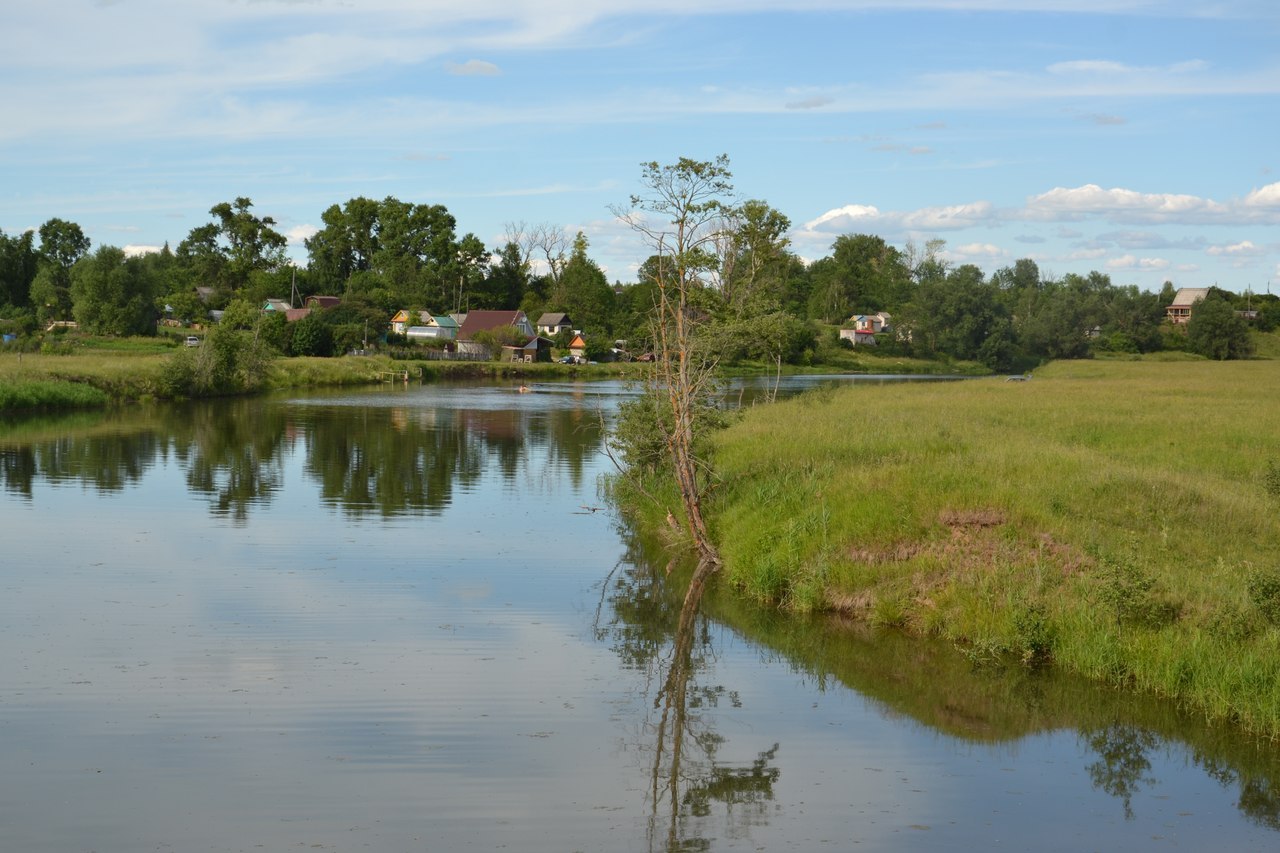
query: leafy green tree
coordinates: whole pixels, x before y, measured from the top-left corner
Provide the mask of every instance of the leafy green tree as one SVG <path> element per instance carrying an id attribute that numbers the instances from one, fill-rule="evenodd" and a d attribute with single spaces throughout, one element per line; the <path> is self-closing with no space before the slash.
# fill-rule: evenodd
<path id="1" fill-rule="evenodd" d="M 792 225 L 787 217 L 762 200 L 748 200 L 734 210 L 734 219 L 726 234 L 728 244 L 722 251 L 722 267 L 720 273 L 722 296 L 730 313 L 740 316 L 771 309 L 781 304 L 784 297 L 785 271 L 790 257 L 786 251 L 789 241 L 785 235 Z"/>
<path id="2" fill-rule="evenodd" d="M 209 288 L 222 295 L 216 301 L 217 306 L 225 305 L 236 288 L 236 284 L 225 249 L 219 242 L 219 227 L 211 223 L 193 228 L 186 238 L 180 242 L 175 252 L 173 287 L 174 292 L 195 292 L 197 288 Z"/>
<path id="3" fill-rule="evenodd" d="M 1194 305 L 1187 326 L 1188 345 L 1192 351 L 1216 360 L 1243 359 L 1253 355 L 1254 347 L 1247 323 L 1237 315 L 1230 302 L 1218 294 L 1210 293 L 1207 297 Z"/>
<path id="4" fill-rule="evenodd" d="M 261 306 L 244 299 L 233 299 L 225 308 L 220 321 L 220 325 L 230 329 L 251 330 L 255 327 L 262 315 Z"/>
<path id="5" fill-rule="evenodd" d="M 182 348 L 172 356 L 162 372 L 161 384 L 170 396 L 213 396 L 238 393 L 259 388 L 264 384 L 274 354 L 269 344 L 252 332 L 218 324 L 211 329 L 198 347 Z"/>
<path id="6" fill-rule="evenodd" d="M 33 232 L 27 231 L 12 237 L 7 236 L 0 229 L 0 306 L 24 307 L 30 304 L 30 289 L 36 275 L 39 257 L 33 246 Z"/>
<path id="7" fill-rule="evenodd" d="M 88 251 L 90 242 L 77 224 L 54 218 L 41 225 L 39 230 L 40 240 L 38 271 L 31 284 L 30 297 L 41 323 L 55 320 L 65 320 L 71 317 L 72 303 L 71 292 L 71 269 Z"/>
<path id="8" fill-rule="evenodd" d="M 348 288 L 348 283 L 357 273 L 370 272 L 379 249 L 378 230 L 380 202 L 364 197 L 349 199 L 343 206 L 332 205 L 322 213 L 323 228 L 304 242 L 309 254 L 309 268 L 316 277 L 316 284 L 321 292 L 338 294 Z"/>
<path id="9" fill-rule="evenodd" d="M 279 271 L 286 263 L 287 239 L 274 230 L 275 220 L 270 217 L 259 217 L 252 213 L 252 200 L 238 196 L 234 201 L 216 204 L 209 211 L 216 221 L 194 228 L 179 245 L 175 255 L 175 279 L 180 288 L 211 287 L 218 293 L 214 307 L 224 305 L 247 286 L 255 273 Z"/>
<path id="10" fill-rule="evenodd" d="M 832 246 L 833 254 L 815 263 L 812 268 L 813 288 L 810 305 L 811 316 L 837 323 L 857 312 L 872 312 L 889 309 L 905 302 L 911 291 L 911 275 L 904 256 L 880 237 L 862 234 L 840 236 Z"/>
<path id="11" fill-rule="evenodd" d="M 915 297 L 898 324 L 901 329 L 909 332 L 913 347 L 927 354 L 945 355 L 952 358 L 978 361 L 993 369 L 1005 369 L 1011 365 L 1014 351 L 1013 329 L 1007 308 L 1001 299 L 998 287 L 985 281 L 981 270 L 972 265 L 963 265 L 948 273 L 944 280 L 928 279 L 920 284 Z"/>
<path id="12" fill-rule="evenodd" d="M 1033 313 L 1023 319 L 1018 329 L 1024 349 L 1034 357 L 1053 359 L 1071 359 L 1087 357 L 1090 352 L 1090 333 L 1095 329 L 1100 329 L 1106 318 L 1106 302 L 1111 285 L 1108 276 L 1095 272 L 1086 277 L 1068 273 L 1061 282 L 1052 282 L 1042 285 L 1039 291 Z"/>
<path id="13" fill-rule="evenodd" d="M 233 274 L 238 282 L 247 281 L 250 274 L 255 271 L 266 271 L 278 269 L 286 264 L 285 251 L 288 239 L 273 229 L 277 222 L 271 217 L 258 217 L 251 212 L 252 202 L 248 197 L 238 197 L 232 202 L 222 202 L 211 208 L 210 212 L 217 220 L 220 235 L 225 244 L 227 257 Z"/>
<path id="14" fill-rule="evenodd" d="M 491 259 L 488 251 L 482 242 L 473 233 L 467 233 L 457 244 L 453 268 L 447 273 L 447 277 L 456 282 L 456 288 L 453 292 L 451 303 L 455 310 L 462 311 L 470 310 L 473 294 L 483 294 L 482 286 L 486 279 Z"/>
<path id="15" fill-rule="evenodd" d="M 46 262 L 42 262 L 31 285 L 29 298 L 36 311 L 37 318 L 41 324 L 69 319 L 72 315 L 72 305 L 69 272 L 64 280 L 60 270 Z"/>
<path id="16" fill-rule="evenodd" d="M 815 346 L 816 335 L 814 329 L 806 322 L 786 312 L 777 311 L 769 313 L 730 319 L 714 325 L 707 330 L 707 347 L 724 363 L 729 364 L 747 359 L 774 364 L 793 364 L 802 362 Z"/>
<path id="17" fill-rule="evenodd" d="M 1257 317 L 1255 324 L 1260 331 L 1267 332 L 1273 331 L 1280 326 L 1280 298 L 1272 296 L 1265 298 L 1255 297 L 1259 304 L 1254 307 L 1257 312 Z"/>
<path id="18" fill-rule="evenodd" d="M 158 279 L 142 258 L 126 258 L 122 249 L 111 246 L 102 246 L 93 254 L 80 260 L 71 271 L 71 292 L 74 315 L 79 326 L 90 333 L 106 335 L 151 335 L 155 333 L 156 308 L 155 302 L 160 286 Z"/>
<path id="19" fill-rule="evenodd" d="M 587 256 L 588 240 L 582 232 L 577 233 L 569 259 L 565 265 L 560 280 L 560 300 L 557 307 L 569 313 L 577 325 L 589 336 L 600 336 L 609 334 L 612 326 L 614 294 L 603 271 Z"/>
<path id="20" fill-rule="evenodd" d="M 513 242 L 507 242 L 497 254 L 497 261 L 488 268 L 488 275 L 472 295 L 472 307 L 479 309 L 512 310 L 520 305 L 530 280 L 529 264 L 523 259 L 519 246 Z"/>
<path id="21" fill-rule="evenodd" d="M 443 205 L 418 205 L 388 197 L 379 206 L 378 230 L 379 244 L 373 259 L 373 270 L 381 276 L 388 290 L 402 303 L 414 302 L 432 305 L 440 305 L 452 289 L 445 278 L 456 262 L 455 220 Z"/>
<path id="22" fill-rule="evenodd" d="M 1113 349 L 1124 349 L 1144 353 L 1160 350 L 1161 344 L 1160 325 L 1164 318 L 1166 305 L 1157 294 L 1140 290 L 1133 285 L 1113 289 L 1107 306 L 1106 321 L 1103 325 Z"/>
<path id="23" fill-rule="evenodd" d="M 39 233 L 41 240 L 40 253 L 47 261 L 68 272 L 76 262 L 87 254 L 91 244 L 78 224 L 59 219 L 54 217 L 40 226 Z"/>
<path id="24" fill-rule="evenodd" d="M 652 332 L 652 318 L 659 300 L 658 285 L 652 278 L 642 277 L 638 283 L 623 288 L 619 296 L 615 300 L 614 333 L 628 341 L 629 351 L 636 355 L 651 352 L 653 347 Z"/>
<path id="25" fill-rule="evenodd" d="M 294 323 L 290 342 L 291 354 L 298 356 L 312 356 L 327 357 L 333 355 L 334 349 L 333 333 L 329 325 L 325 323 L 319 314 L 314 311 Z"/>

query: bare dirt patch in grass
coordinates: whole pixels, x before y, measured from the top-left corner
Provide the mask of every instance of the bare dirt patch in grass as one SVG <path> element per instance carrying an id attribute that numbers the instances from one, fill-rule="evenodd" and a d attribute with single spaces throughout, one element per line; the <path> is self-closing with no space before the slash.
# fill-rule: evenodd
<path id="1" fill-rule="evenodd" d="M 911 574 L 912 597 L 918 605 L 928 608 L 932 603 L 931 592 L 964 579 L 990 573 L 998 567 L 1027 568 L 1046 567 L 1065 579 L 1092 566 L 1092 560 L 1078 549 L 1060 542 L 1048 533 L 1009 535 L 1007 514 L 996 508 L 962 510 L 946 510 L 939 514 L 939 521 L 947 533 L 942 537 L 931 540 L 894 542 L 879 546 L 861 544 L 848 549 L 846 557 L 857 564 L 874 567 L 915 564 L 926 568 Z M 874 606 L 877 596 L 876 589 L 844 590 L 834 589 L 827 590 L 826 602 L 833 611 L 854 616 L 867 614 Z"/>

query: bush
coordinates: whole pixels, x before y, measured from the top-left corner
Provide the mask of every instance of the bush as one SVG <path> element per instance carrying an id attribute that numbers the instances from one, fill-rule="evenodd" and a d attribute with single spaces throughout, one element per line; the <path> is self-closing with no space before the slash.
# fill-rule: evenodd
<path id="1" fill-rule="evenodd" d="M 1154 628 L 1158 628 L 1171 623 L 1177 619 L 1179 607 L 1157 588 L 1155 578 L 1141 569 L 1132 558 L 1114 559 L 1103 558 L 1102 563 L 1100 599 L 1113 613 L 1118 624 Z"/>
<path id="2" fill-rule="evenodd" d="M 1273 497 L 1280 498 L 1280 463 L 1274 460 L 1269 460 L 1263 474 L 1263 485 L 1266 492 Z"/>
<path id="3" fill-rule="evenodd" d="M 1250 570 L 1246 580 L 1247 589 L 1252 602 L 1265 619 L 1272 624 L 1280 625 L 1280 568 Z"/>
<path id="4" fill-rule="evenodd" d="M 298 356 L 307 356 L 330 357 L 334 351 L 334 342 L 332 329 L 314 312 L 294 323 L 290 342 L 291 354 Z"/>
<path id="5" fill-rule="evenodd" d="M 1253 345 L 1248 326 L 1244 320 L 1237 316 L 1231 304 L 1222 298 L 1211 295 L 1194 305 L 1187 327 L 1188 345 L 1191 350 L 1212 359 L 1221 360 L 1247 358 L 1253 354 Z"/>

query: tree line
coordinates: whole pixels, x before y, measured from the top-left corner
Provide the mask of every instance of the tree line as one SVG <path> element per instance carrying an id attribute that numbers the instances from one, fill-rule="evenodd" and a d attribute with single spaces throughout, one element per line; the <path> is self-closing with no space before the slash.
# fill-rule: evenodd
<path id="1" fill-rule="evenodd" d="M 208 223 L 193 228 L 176 247 L 134 257 L 113 246 L 92 247 L 78 224 L 54 217 L 32 232 L 0 236 L 0 330 L 21 336 L 70 319 L 90 334 L 154 335 L 158 316 L 198 322 L 218 308 L 251 325 L 265 300 L 299 294 L 340 296 L 343 307 L 296 329 L 278 324 L 266 334 L 279 350 L 308 355 L 341 352 L 385 332 L 387 317 L 401 309 L 453 312 L 475 309 L 523 309 L 532 319 L 546 311 L 562 311 L 597 342 L 624 337 L 640 348 L 650 346 L 651 318 L 670 256 L 659 247 L 639 267 L 635 282 L 610 282 L 590 253 L 588 238 L 549 224 L 508 223 L 499 246 L 487 247 L 473 232 L 459 235 L 456 220 L 443 205 L 358 197 L 324 210 L 321 229 L 305 241 L 308 261 L 295 269 L 286 254 L 287 241 L 271 216 L 259 216 L 248 197 L 213 205 Z M 720 361 L 802 362 L 837 344 L 834 329 L 854 314 L 890 313 L 890 332 L 878 337 L 881 346 L 906 355 L 978 361 L 995 370 L 1017 369 L 1047 359 L 1085 357 L 1098 350 L 1149 352 L 1161 349 L 1192 349 L 1217 358 L 1248 355 L 1248 329 L 1236 312 L 1250 305 L 1257 328 L 1270 331 L 1280 322 L 1280 299 L 1267 295 L 1240 296 L 1214 288 L 1187 329 L 1170 329 L 1163 316 L 1176 291 L 1168 281 L 1158 294 L 1114 283 L 1103 273 L 1047 275 L 1029 258 L 986 274 L 973 264 L 953 265 L 944 259 L 942 240 L 894 247 L 877 235 L 851 234 L 836 237 L 827 256 L 807 264 L 789 247 L 790 219 L 761 199 L 718 208 L 714 239 L 702 248 L 700 290 L 692 299 L 718 321 L 707 332 L 708 345 Z"/>

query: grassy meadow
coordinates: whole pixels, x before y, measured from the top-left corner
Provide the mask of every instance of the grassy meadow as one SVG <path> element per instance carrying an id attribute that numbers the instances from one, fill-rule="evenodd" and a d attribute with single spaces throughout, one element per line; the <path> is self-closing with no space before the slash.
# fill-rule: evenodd
<path id="1" fill-rule="evenodd" d="M 1024 383 L 997 377 L 946 383 L 888 385 L 825 391 L 751 411 L 717 439 L 715 525 L 728 581 L 751 598 L 798 610 L 831 610 L 949 640 L 977 662 L 1046 662 L 1102 681 L 1139 688 L 1275 738 L 1280 729 L 1280 361 L 1093 361 L 1053 363 Z"/>

